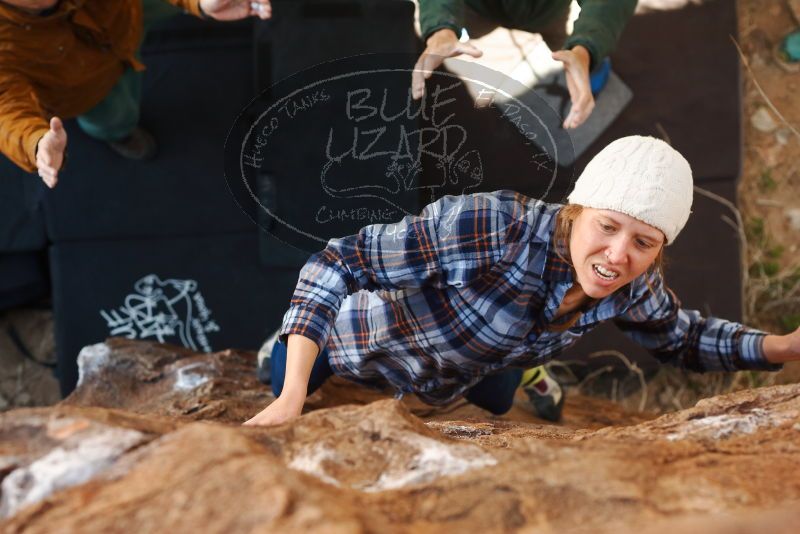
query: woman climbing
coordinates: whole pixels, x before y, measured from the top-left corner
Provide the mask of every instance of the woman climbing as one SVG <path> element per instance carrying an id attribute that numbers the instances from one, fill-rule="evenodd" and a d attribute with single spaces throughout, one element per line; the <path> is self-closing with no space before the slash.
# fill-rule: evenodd
<path id="1" fill-rule="evenodd" d="M 769 335 L 732 322 L 682 309 L 674 293 L 665 285 L 661 268 L 664 247 L 674 242 L 689 217 L 693 193 L 692 173 L 687 161 L 664 141 L 632 135 L 609 144 L 590 162 L 577 181 L 566 205 L 546 203 L 509 191 L 445 197 L 427 206 L 419 216 L 408 216 L 398 223 L 366 226 L 358 234 L 330 241 L 326 249 L 312 256 L 302 270 L 271 357 L 272 385 L 277 399 L 244 424 L 275 425 L 300 416 L 306 397 L 334 374 L 366 386 L 389 387 L 401 394 L 413 393 L 426 403 L 440 405 L 462 397 L 497 415 L 509 410 L 524 370 L 544 364 L 601 322 L 610 321 L 662 361 L 699 372 L 753 369 L 778 370 L 782 362 L 800 359 L 800 329 L 786 336 Z"/>

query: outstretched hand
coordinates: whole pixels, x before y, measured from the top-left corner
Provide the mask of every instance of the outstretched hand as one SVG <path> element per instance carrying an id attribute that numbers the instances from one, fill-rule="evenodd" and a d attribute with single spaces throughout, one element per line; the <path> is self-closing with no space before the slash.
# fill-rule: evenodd
<path id="1" fill-rule="evenodd" d="M 787 335 L 787 339 L 788 351 L 792 353 L 796 360 L 800 360 L 800 326 L 795 331 Z"/>
<path id="2" fill-rule="evenodd" d="M 53 117 L 50 121 L 50 130 L 41 137 L 37 145 L 36 156 L 36 165 L 38 173 L 47 186 L 51 189 L 55 187 L 58 181 L 58 174 L 63 164 L 65 151 L 67 143 L 67 135 L 62 122 L 58 117 Z"/>
<path id="3" fill-rule="evenodd" d="M 412 75 L 412 98 L 416 100 L 423 96 L 425 89 L 425 81 L 430 78 L 432 74 L 443 62 L 445 58 L 454 57 L 465 53 L 475 58 L 481 57 L 483 52 L 468 42 L 461 43 L 452 29 L 442 29 L 435 32 L 428 38 L 426 48 L 416 63 Z"/>
<path id="4" fill-rule="evenodd" d="M 271 17 L 272 11 L 270 0 L 200 0 L 200 6 L 203 12 L 208 16 L 217 20 L 224 21 L 229 21 L 242 19 L 251 16 L 256 16 L 262 19 L 267 19 Z"/>
<path id="5" fill-rule="evenodd" d="M 569 50 L 561 50 L 552 53 L 553 59 L 563 62 L 566 76 L 567 85 L 572 105 L 569 113 L 563 123 L 565 129 L 576 128 L 585 122 L 593 110 L 595 104 L 591 89 L 589 74 L 590 55 L 587 49 L 580 44 Z"/>
<path id="6" fill-rule="evenodd" d="M 763 345 L 763 350 L 765 358 L 772 363 L 783 363 L 791 361 L 800 361 L 800 326 L 797 329 L 789 334 L 780 336 L 778 335 L 768 335 L 764 338 Z"/>

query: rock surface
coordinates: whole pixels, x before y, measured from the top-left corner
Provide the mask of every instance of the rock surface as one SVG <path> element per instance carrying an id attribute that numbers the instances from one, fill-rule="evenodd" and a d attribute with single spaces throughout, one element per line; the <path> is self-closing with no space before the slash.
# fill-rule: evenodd
<path id="1" fill-rule="evenodd" d="M 334 381 L 311 399 L 309 412 L 292 423 L 269 429 L 242 427 L 237 424 L 262 408 L 272 398 L 254 379 L 255 355 L 231 351 L 201 356 L 175 347 L 112 339 L 84 353 L 81 385 L 62 405 L 47 409 L 22 409 L 0 415 L 0 509 L 5 517 L 1 532 L 171 532 L 180 531 L 227 532 L 309 531 L 340 532 L 516 531 L 525 532 L 800 532 L 800 385 L 787 385 L 735 393 L 703 401 L 693 408 L 656 418 L 628 413 L 596 399 L 572 398 L 562 425 L 541 425 L 520 402 L 508 416 L 499 419 L 468 405 L 433 411 L 410 398 L 399 401 Z"/>

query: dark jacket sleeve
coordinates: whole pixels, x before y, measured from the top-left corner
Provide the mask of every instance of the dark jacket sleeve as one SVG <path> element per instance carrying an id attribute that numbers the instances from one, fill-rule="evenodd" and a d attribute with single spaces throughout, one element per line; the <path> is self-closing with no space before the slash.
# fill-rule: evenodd
<path id="1" fill-rule="evenodd" d="M 169 3 L 174 5 L 195 16 L 202 17 L 203 14 L 199 5 L 201 0 L 167 0 Z"/>
<path id="2" fill-rule="evenodd" d="M 441 29 L 448 28 L 453 30 L 459 37 L 464 24 L 464 5 L 463 0 L 419 0 L 419 18 L 422 38 L 424 43 L 432 33 Z"/>
<path id="3" fill-rule="evenodd" d="M 579 16 L 574 25 L 573 33 L 567 40 L 564 46 L 565 49 L 570 49 L 577 45 L 582 45 L 590 52 L 591 58 L 590 70 L 594 68 L 599 62 L 613 51 L 624 28 L 635 10 L 637 0 L 584 0 L 579 2 L 581 9 Z"/>

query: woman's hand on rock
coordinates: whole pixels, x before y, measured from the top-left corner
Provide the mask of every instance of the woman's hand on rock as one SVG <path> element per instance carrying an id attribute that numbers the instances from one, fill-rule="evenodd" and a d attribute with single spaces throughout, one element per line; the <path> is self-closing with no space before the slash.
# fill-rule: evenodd
<path id="1" fill-rule="evenodd" d="M 273 426 L 288 422 L 296 418 L 301 414 L 304 403 L 305 397 L 299 398 L 285 392 L 263 410 L 250 419 L 244 422 L 243 425 L 248 426 Z"/>

